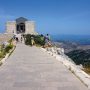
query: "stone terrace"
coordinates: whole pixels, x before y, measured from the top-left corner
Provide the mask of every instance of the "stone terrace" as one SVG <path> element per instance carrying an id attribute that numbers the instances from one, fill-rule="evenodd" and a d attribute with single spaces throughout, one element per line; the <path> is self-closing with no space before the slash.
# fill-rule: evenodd
<path id="1" fill-rule="evenodd" d="M 23 44 L 18 44 L 15 50 L 11 56 L 9 57 L 1 67 L 0 70 L 0 90 L 88 90 L 86 86 L 74 75 L 63 65 L 53 57 L 49 55 L 45 52 L 40 49 L 41 48 L 34 47 L 30 47 Z"/>

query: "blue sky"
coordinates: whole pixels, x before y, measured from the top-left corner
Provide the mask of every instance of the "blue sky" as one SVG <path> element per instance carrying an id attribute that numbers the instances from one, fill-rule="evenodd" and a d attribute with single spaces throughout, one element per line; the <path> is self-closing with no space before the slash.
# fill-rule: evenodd
<path id="1" fill-rule="evenodd" d="M 36 23 L 36 31 L 40 33 L 47 34 L 45 33 L 54 34 L 71 34 L 90 35 L 90 0 L 0 0 L 0 32 L 4 32 L 5 30 L 5 22 L 9 20 L 14 20 L 19 17 L 25 17 L 30 20 L 34 20 Z"/>

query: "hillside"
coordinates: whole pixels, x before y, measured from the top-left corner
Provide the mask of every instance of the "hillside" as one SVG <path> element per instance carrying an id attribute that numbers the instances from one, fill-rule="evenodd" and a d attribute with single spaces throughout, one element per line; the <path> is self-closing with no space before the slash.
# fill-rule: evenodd
<path id="1" fill-rule="evenodd" d="M 78 49 L 79 50 L 74 50 L 66 54 L 78 65 L 81 65 L 79 64 L 85 65 L 87 62 L 90 63 L 90 49 L 86 50 L 82 50 Z"/>
<path id="2" fill-rule="evenodd" d="M 75 42 L 63 41 L 59 42 L 53 42 L 54 45 L 58 47 L 64 48 L 65 52 L 65 54 L 66 54 L 74 50 L 86 50 L 90 49 L 90 45 L 82 45 Z"/>
<path id="3" fill-rule="evenodd" d="M 66 56 L 67 55 L 68 56 L 78 65 L 82 64 L 84 67 L 90 67 L 90 45 L 82 45 L 72 42 L 66 42 L 62 41 L 64 42 L 54 42 L 54 45 L 58 46 L 56 47 L 60 47 L 64 48 Z"/>

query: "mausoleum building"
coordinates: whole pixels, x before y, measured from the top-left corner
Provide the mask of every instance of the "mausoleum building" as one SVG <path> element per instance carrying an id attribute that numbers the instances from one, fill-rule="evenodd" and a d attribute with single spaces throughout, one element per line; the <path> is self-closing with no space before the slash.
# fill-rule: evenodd
<path id="1" fill-rule="evenodd" d="M 23 17 L 19 17 L 21 18 L 18 18 L 14 21 L 8 21 L 6 24 L 6 32 L 9 34 L 35 34 L 33 35 L 37 34 L 35 30 L 35 22 L 34 21 L 30 21 L 27 19 Z"/>

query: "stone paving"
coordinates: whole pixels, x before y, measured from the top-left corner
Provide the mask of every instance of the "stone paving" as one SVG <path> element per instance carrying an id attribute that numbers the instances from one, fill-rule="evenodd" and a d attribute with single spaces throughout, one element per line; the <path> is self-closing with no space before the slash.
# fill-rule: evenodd
<path id="1" fill-rule="evenodd" d="M 72 73 L 63 65 L 53 57 L 49 55 L 45 52 L 40 49 L 41 48 L 25 46 L 24 44 L 18 44 L 14 52 L 13 53 L 5 62 L 0 68 L 0 90 L 88 90 L 88 88 Z"/>

